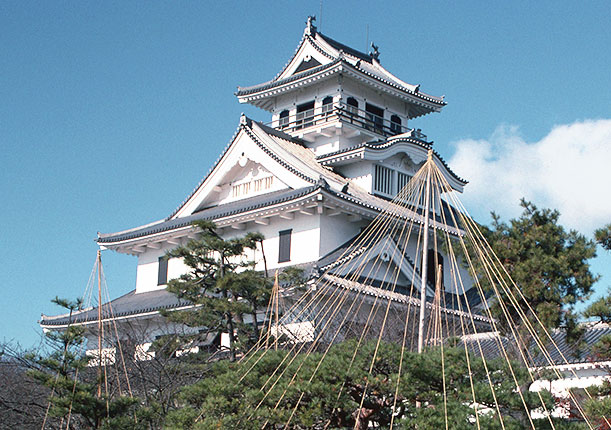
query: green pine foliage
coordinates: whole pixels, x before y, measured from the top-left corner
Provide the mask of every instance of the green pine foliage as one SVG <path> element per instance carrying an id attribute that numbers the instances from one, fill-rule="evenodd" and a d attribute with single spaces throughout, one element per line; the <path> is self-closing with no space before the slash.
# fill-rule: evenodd
<path id="1" fill-rule="evenodd" d="M 585 410 L 588 415 L 594 417 L 596 423 L 600 429 L 611 430 L 611 369 L 607 365 L 607 377 L 602 385 L 590 387 L 589 390 L 593 397 L 586 402 Z M 584 310 L 583 315 L 586 318 L 596 320 L 603 323 L 611 324 L 611 289 L 609 289 L 606 296 L 600 298 L 592 303 Z M 600 362 L 611 361 L 611 335 L 604 335 L 592 346 L 591 355 L 594 360 Z M 595 231 L 595 239 L 605 250 L 611 250 L 611 223 Z"/>
<path id="2" fill-rule="evenodd" d="M 123 396 L 97 395 L 98 386 L 101 382 L 93 375 L 92 368 L 88 367 L 90 358 L 83 354 L 84 330 L 82 326 L 69 324 L 63 332 L 49 331 L 45 335 L 52 351 L 47 355 L 29 355 L 36 368 L 29 371 L 30 376 L 51 390 L 49 414 L 66 420 L 69 415 L 76 428 L 95 429 L 140 429 L 135 414 L 137 400 Z M 70 319 L 73 312 L 82 308 L 82 302 L 55 298 L 53 302 L 69 311 Z"/>
<path id="3" fill-rule="evenodd" d="M 598 277 L 591 272 L 588 260 L 596 257 L 596 244 L 574 230 L 567 231 L 559 222 L 560 213 L 556 210 L 538 208 L 532 203 L 521 199 L 522 216 L 504 223 L 494 212 L 492 227 L 481 227 L 484 235 L 496 255 L 519 289 L 510 291 L 519 303 L 512 302 L 511 297 L 501 288 L 497 289 L 501 300 L 507 307 L 508 318 L 497 297 L 493 293 L 492 308 L 493 316 L 497 319 L 499 329 L 506 334 L 511 333 L 511 327 L 515 328 L 524 342 L 520 347 L 524 350 L 528 348 L 529 333 L 526 329 L 525 318 L 541 335 L 544 328 L 548 330 L 560 327 L 566 327 L 570 338 L 578 339 L 577 326 L 578 315 L 573 311 L 574 306 L 588 298 Z M 475 256 L 472 275 L 477 276 L 483 287 L 492 293 L 493 288 L 486 276 L 486 270 L 479 259 Z M 468 251 L 472 257 L 478 254 L 470 245 Z"/>
<path id="4" fill-rule="evenodd" d="M 601 297 L 589 305 L 583 313 L 584 318 L 593 319 L 606 323 L 611 323 L 611 289 L 609 289 L 606 296 Z"/>
<path id="5" fill-rule="evenodd" d="M 607 250 L 611 250 L 611 224 L 607 224 L 607 225 L 595 231 L 595 239 L 603 248 Z"/>
<path id="6" fill-rule="evenodd" d="M 193 309 L 174 312 L 166 312 L 165 316 L 171 321 L 198 329 L 200 334 L 183 337 L 183 345 L 193 345 L 202 337 L 212 333 L 229 333 L 230 358 L 235 361 L 237 350 L 242 346 L 247 346 L 258 338 L 256 310 L 267 304 L 271 287 L 270 283 L 263 273 L 254 270 L 254 263 L 245 259 L 246 251 L 255 250 L 262 242 L 262 234 L 250 233 L 242 237 L 225 240 L 217 234 L 215 224 L 208 221 L 197 221 L 193 224 L 199 228 L 199 238 L 173 250 L 168 255 L 173 258 L 181 258 L 189 270 L 184 274 L 168 283 L 168 291 L 194 305 Z M 249 326 L 243 323 L 245 314 L 250 315 L 253 321 Z"/>
<path id="7" fill-rule="evenodd" d="M 481 359 L 470 355 L 471 373 L 468 366 L 464 348 L 446 348 L 443 352 L 445 370 L 442 374 L 441 348 L 428 349 L 421 355 L 405 351 L 401 378 L 397 389 L 401 346 L 390 343 L 381 343 L 372 366 L 376 341 L 361 345 L 351 365 L 357 341 L 347 341 L 331 347 L 322 360 L 324 352 L 296 355 L 286 351 L 269 351 L 242 364 L 223 361 L 215 364 L 212 376 L 184 389 L 180 397 L 180 408 L 170 413 L 166 422 L 167 428 L 206 429 L 233 429 L 254 428 L 277 429 L 332 429 L 349 428 L 366 429 L 370 425 L 387 428 L 393 415 L 395 429 L 444 429 L 446 409 L 451 429 L 473 429 L 478 419 L 482 429 L 500 429 L 499 412 L 507 429 L 530 428 L 530 423 L 518 391 L 524 396 L 524 401 L 530 410 L 542 410 L 539 395 L 528 390 L 530 380 L 526 369 L 515 363 L 511 363 L 520 387 L 518 389 L 505 361 L 487 361 L 487 368 Z M 555 428 L 578 429 L 579 425 L 555 420 Z M 545 391 L 540 394 L 547 408 L 553 408 L 553 397 Z M 533 421 L 537 429 L 551 428 L 547 418 Z M 474 409 L 470 378 L 478 404 L 478 414 Z M 493 385 L 496 402 L 489 388 Z M 446 387 L 444 400 L 444 373 Z"/>

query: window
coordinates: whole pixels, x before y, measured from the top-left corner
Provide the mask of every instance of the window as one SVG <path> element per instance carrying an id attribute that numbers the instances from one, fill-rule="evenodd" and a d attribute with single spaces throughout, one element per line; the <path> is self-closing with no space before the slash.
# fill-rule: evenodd
<path id="1" fill-rule="evenodd" d="M 323 99 L 322 104 L 322 112 L 324 116 L 327 116 L 332 112 L 333 108 L 333 98 L 330 96 L 328 96 Z"/>
<path id="2" fill-rule="evenodd" d="M 278 263 L 286 262 L 290 261 L 290 257 L 291 239 L 292 229 L 284 230 L 279 232 L 279 254 Z"/>
<path id="3" fill-rule="evenodd" d="M 306 127 L 313 125 L 314 113 L 314 100 L 297 106 L 296 123 L 296 128 L 298 129 Z"/>
<path id="4" fill-rule="evenodd" d="M 274 180 L 274 176 L 266 176 L 266 177 L 255 179 L 249 182 L 245 182 L 237 184 L 232 184 L 231 189 L 232 195 L 231 193 L 232 198 L 236 198 L 245 196 L 251 193 L 255 193 L 264 191 L 269 189 L 273 186 Z"/>
<path id="5" fill-rule="evenodd" d="M 441 275 L 440 284 L 443 289 L 443 258 L 441 254 L 431 249 L 428 250 L 427 263 L 427 278 L 429 284 L 436 288 L 437 284 L 437 276 L 438 266 L 441 266 Z"/>
<path id="6" fill-rule="evenodd" d="M 357 118 L 359 114 L 358 111 L 359 111 L 358 106 L 358 101 L 353 97 L 348 97 L 347 100 L 346 112 L 351 123 L 355 121 L 355 118 Z"/>
<path id="7" fill-rule="evenodd" d="M 156 285 L 163 285 L 167 284 L 168 270 L 168 258 L 167 256 L 163 256 L 158 258 L 158 284 Z"/>
<path id="8" fill-rule="evenodd" d="M 358 115 L 358 101 L 353 97 L 348 97 L 347 100 L 347 112 L 356 116 Z"/>
<path id="9" fill-rule="evenodd" d="M 397 193 L 401 193 L 403 198 L 407 197 L 407 190 L 403 191 L 403 194 L 402 191 L 408 183 L 411 178 L 411 176 L 404 173 L 398 172 L 397 175 Z"/>
<path id="10" fill-rule="evenodd" d="M 371 104 L 366 103 L 366 112 L 367 124 L 366 128 L 377 132 L 382 133 L 384 117 L 384 110 L 381 108 Z"/>
<path id="11" fill-rule="evenodd" d="M 402 132 L 401 121 L 400 117 L 396 115 L 392 115 L 391 117 L 390 124 L 391 133 L 394 135 L 399 134 Z"/>
<path id="12" fill-rule="evenodd" d="M 279 127 L 282 129 L 287 127 L 289 123 L 289 112 L 288 110 L 284 110 L 280 112 L 279 119 Z"/>
<path id="13" fill-rule="evenodd" d="M 379 165 L 374 165 L 374 191 L 391 196 L 393 193 L 393 170 L 389 168 Z"/>

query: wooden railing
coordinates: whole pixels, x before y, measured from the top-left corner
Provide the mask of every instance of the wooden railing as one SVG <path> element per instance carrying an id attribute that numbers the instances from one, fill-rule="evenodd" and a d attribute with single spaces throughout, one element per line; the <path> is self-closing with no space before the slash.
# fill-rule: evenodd
<path id="1" fill-rule="evenodd" d="M 338 119 L 383 136 L 388 137 L 404 133 L 410 133 L 412 138 L 427 142 L 427 136 L 422 133 L 420 129 L 412 129 L 400 124 L 381 117 L 375 114 L 344 103 L 335 103 L 331 104 L 323 105 L 321 110 L 316 113 L 315 109 L 310 109 L 302 112 L 298 112 L 294 117 L 286 117 L 280 118 L 276 124 L 271 124 L 284 131 L 290 132 L 294 130 L 304 129 L 316 125 Z"/>

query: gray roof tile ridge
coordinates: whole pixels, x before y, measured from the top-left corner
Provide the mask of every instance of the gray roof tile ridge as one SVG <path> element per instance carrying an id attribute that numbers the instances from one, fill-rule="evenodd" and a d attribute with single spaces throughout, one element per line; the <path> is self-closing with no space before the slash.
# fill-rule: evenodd
<path id="1" fill-rule="evenodd" d="M 280 80 L 269 81 L 255 85 L 246 87 L 238 87 L 238 91 L 234 94 L 237 96 L 243 96 L 270 89 L 279 86 L 310 76 L 333 67 L 338 64 L 345 61 L 339 58 L 338 58 L 330 63 L 315 67 L 296 74 L 292 75 Z"/>
<path id="2" fill-rule="evenodd" d="M 397 77 L 381 65 L 378 60 L 376 64 L 370 55 L 357 50 L 346 45 L 332 38 L 317 31 L 314 37 L 310 36 L 306 36 L 312 41 L 314 48 L 331 59 L 335 58 L 319 46 L 316 42 L 316 38 L 321 37 L 321 39 L 332 47 L 341 52 L 337 58 L 341 58 L 341 53 L 346 54 L 354 58 L 364 61 L 374 68 L 378 68 L 383 76 L 378 75 L 346 62 L 348 64 L 355 69 L 360 71 L 367 75 L 378 79 L 390 85 L 408 92 L 413 95 L 431 102 L 437 103 L 443 105 L 447 104 L 443 99 L 443 97 L 439 97 L 413 90 L 405 85 L 410 85 L 419 89 L 420 85 L 409 84 Z"/>
<path id="3" fill-rule="evenodd" d="M 411 89 L 406 87 L 403 85 L 373 73 L 362 68 L 358 68 L 348 62 L 346 63 L 356 71 L 364 74 L 397 89 L 401 90 L 408 93 L 413 96 L 420 98 L 429 102 L 443 106 L 448 104 L 440 97 L 433 96 L 425 93 L 416 92 Z"/>
<path id="4" fill-rule="evenodd" d="M 377 287 L 364 284 L 358 281 L 346 279 L 339 276 L 327 273 L 322 276 L 330 278 L 330 281 L 353 291 L 359 291 L 375 297 L 381 297 L 400 302 L 410 302 L 413 304 L 420 304 L 420 299 L 415 297 Z M 468 315 L 474 319 L 484 322 L 491 323 L 490 319 L 482 315 L 473 313 L 467 314 L 466 312 L 439 306 L 439 307 L 442 312 L 458 316 Z M 430 308 L 434 305 L 427 301 L 424 306 Z M 349 285 L 342 285 L 338 283 L 342 282 Z M 350 285 L 356 286 L 357 287 L 350 287 Z"/>
<path id="5" fill-rule="evenodd" d="M 188 216 L 166 221 L 160 224 L 154 229 L 146 228 L 123 235 L 108 236 L 99 240 L 100 243 L 108 243 L 123 240 L 128 240 L 153 234 L 157 234 L 191 225 L 193 221 L 200 219 L 216 219 L 234 215 L 262 208 L 269 205 L 282 203 L 302 197 L 315 191 L 320 188 L 320 185 L 313 185 L 309 187 L 297 189 L 283 190 L 251 197 L 243 200 L 239 200 L 221 205 L 213 206 L 198 211 Z M 211 215 L 206 217 L 208 211 L 223 209 L 224 206 L 229 207 L 235 206 L 239 203 L 238 209 L 229 210 Z M 261 200 L 266 197 L 274 197 L 273 199 L 267 200 Z M 250 202 L 256 202 L 258 203 L 248 204 Z"/>
<path id="6" fill-rule="evenodd" d="M 110 236 L 114 236 L 122 234 L 126 234 L 135 231 L 145 228 L 151 227 L 158 224 L 162 223 L 168 218 L 164 218 L 164 219 L 159 220 L 146 224 L 135 227 L 128 229 L 110 233 L 102 233 L 98 232 L 96 240 L 103 238 L 105 238 Z"/>
<path id="7" fill-rule="evenodd" d="M 363 145 L 371 149 L 380 149 L 383 147 L 391 146 L 392 144 L 404 141 L 418 145 L 426 149 L 430 149 L 432 145 L 432 142 L 428 145 L 421 142 L 416 139 L 403 137 L 393 138 L 395 137 L 390 137 L 386 140 L 376 144 L 368 142 Z M 468 184 L 467 180 L 457 175 L 450 167 L 441 155 L 440 153 L 435 150 L 432 151 L 438 159 L 447 170 L 455 179 L 464 184 Z"/>
<path id="8" fill-rule="evenodd" d="M 172 309 L 184 306 L 189 306 L 191 303 L 174 295 L 165 289 L 137 293 L 133 290 L 125 294 L 102 305 L 103 319 L 122 317 L 158 311 L 162 309 Z M 97 307 L 93 307 L 78 315 L 86 318 L 74 318 L 74 313 L 71 324 L 80 324 L 98 320 Z M 115 312 L 113 308 L 129 297 L 137 297 L 138 301 L 143 303 L 143 306 L 136 306 L 124 311 L 119 311 Z M 160 296 L 172 296 L 171 299 L 176 301 L 173 303 L 163 303 L 145 307 L 146 301 L 149 300 L 151 295 Z M 67 313 L 54 320 L 46 321 L 41 320 L 41 324 L 52 325 L 61 325 L 68 324 L 69 318 Z"/>
<path id="9" fill-rule="evenodd" d="M 340 154 L 354 150 L 359 149 L 367 145 L 368 144 L 364 142 L 353 146 L 349 147 L 336 151 L 324 154 L 317 156 L 316 157 L 317 160 L 335 156 Z"/>
<path id="10" fill-rule="evenodd" d="M 317 31 L 316 38 L 320 36 L 324 41 L 339 51 L 342 51 L 346 54 L 351 56 L 365 61 L 372 64 L 372 57 L 368 54 L 351 47 L 340 42 L 322 33 Z"/>
<path id="11" fill-rule="evenodd" d="M 242 123 L 237 128 L 230 140 L 224 148 L 220 155 L 217 158 L 206 174 L 188 196 L 169 216 L 165 218 L 166 221 L 174 217 L 185 205 L 193 196 L 202 185 L 216 167 L 221 160 L 225 155 L 234 142 L 242 128 Z"/>
<path id="12" fill-rule="evenodd" d="M 276 81 L 278 78 L 280 76 L 285 72 L 288 67 L 296 57 L 305 41 L 308 36 L 305 32 L 304 32 L 293 54 L 290 58 L 282 68 L 280 72 L 276 74 L 272 80 L 272 81 Z"/>
<path id="13" fill-rule="evenodd" d="M 305 174 L 301 172 L 285 161 L 280 158 L 276 153 L 268 148 L 255 134 L 252 129 L 252 122 L 249 127 L 244 127 L 245 132 L 249 135 L 254 142 L 269 156 L 288 170 L 296 175 L 301 178 L 307 181 L 312 183 L 316 183 L 318 179 L 310 177 Z M 264 132 L 266 130 L 260 129 Z"/>
<path id="14" fill-rule="evenodd" d="M 306 145 L 302 140 L 284 132 L 284 131 L 277 129 L 258 121 L 252 120 L 250 121 L 255 124 L 268 134 L 273 135 L 280 138 L 290 142 L 295 143 L 301 146 L 305 147 Z"/>
<path id="15" fill-rule="evenodd" d="M 119 232 L 99 234 L 98 238 L 98 242 L 109 242 L 108 238 L 115 237 L 119 234 L 134 232 L 147 227 L 152 227 L 156 225 L 162 226 L 166 222 L 174 218 L 175 216 L 195 194 L 200 188 L 230 148 L 235 141 L 240 132 L 243 131 L 267 154 L 273 159 L 301 178 L 313 184 L 317 184 L 318 178 L 312 178 L 299 171 L 282 160 L 262 142 L 252 131 L 253 124 L 256 124 L 264 132 L 297 145 L 304 146 L 300 140 L 280 131 L 264 125 L 247 117 L 244 117 L 231 139 L 207 173 L 189 195 L 172 213 L 162 221 L 152 223 Z"/>
<path id="16" fill-rule="evenodd" d="M 282 165 L 286 167 L 289 171 L 294 171 L 295 174 L 309 178 L 309 182 L 318 183 L 322 176 L 326 181 L 335 183 L 338 188 L 343 187 L 348 179 L 340 175 L 329 168 L 320 164 L 316 159 L 314 152 L 303 144 L 301 140 L 297 140 L 293 138 L 287 139 L 289 136 L 284 133 L 276 131 L 273 133 L 267 133 L 260 123 L 253 121 L 253 125 L 250 130 L 256 135 L 258 129 L 265 133 L 275 145 L 279 144 L 278 140 L 274 139 L 275 137 L 295 146 L 295 148 L 280 147 L 281 151 L 276 151 L 279 153 L 284 152 L 290 158 L 294 158 L 296 162 L 305 165 L 306 168 L 314 172 L 315 176 L 308 176 L 289 162 L 278 157 Z M 262 149 L 266 150 L 267 146 L 259 139 L 257 143 L 263 145 Z M 277 156 L 275 152 L 271 151 L 273 158 Z"/>

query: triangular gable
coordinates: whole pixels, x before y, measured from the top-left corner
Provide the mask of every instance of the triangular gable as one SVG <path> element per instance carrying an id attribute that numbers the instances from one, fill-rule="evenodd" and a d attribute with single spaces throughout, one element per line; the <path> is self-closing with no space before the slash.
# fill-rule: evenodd
<path id="1" fill-rule="evenodd" d="M 249 176 L 253 179 L 252 188 L 256 187 L 254 181 L 268 177 L 273 177 L 272 184 L 253 192 L 262 194 L 285 188 L 297 189 L 309 186 L 316 182 L 316 178 L 311 178 L 292 168 L 277 155 L 275 151 L 281 152 L 281 148 L 270 148 L 260 142 L 246 123 L 250 122 L 243 116 L 243 120 L 237 133 L 232 141 L 210 172 L 192 194 L 169 219 L 173 219 L 188 216 L 204 208 L 217 204 L 223 200 L 228 201 L 228 187 L 245 183 Z M 249 197 L 257 194 L 245 193 L 241 196 L 232 197 Z M 255 177 L 260 174 L 260 178 Z"/>
<path id="2" fill-rule="evenodd" d="M 321 65 L 321 63 L 314 58 L 312 57 L 305 57 L 299 65 L 294 72 L 295 74 L 298 73 L 314 68 Z"/>
<path id="3" fill-rule="evenodd" d="M 420 291 L 421 281 L 420 274 L 415 270 L 412 262 L 404 254 L 393 239 L 387 235 L 375 243 L 371 244 L 365 249 L 354 251 L 356 255 L 352 258 L 346 259 L 342 264 L 337 267 L 328 269 L 331 274 L 345 278 L 358 280 L 364 278 L 369 279 L 372 284 L 382 281 L 389 285 L 402 283 L 409 288 L 413 285 L 413 291 Z M 427 296 L 433 296 L 435 291 L 429 286 L 427 286 Z M 381 286 L 387 288 L 386 284 Z"/>
<path id="4" fill-rule="evenodd" d="M 292 58 L 274 80 L 277 81 L 312 68 L 331 63 L 337 57 L 338 53 L 333 50 L 323 50 L 311 35 L 307 34 L 307 28 L 306 33 L 300 42 L 300 44 Z"/>

